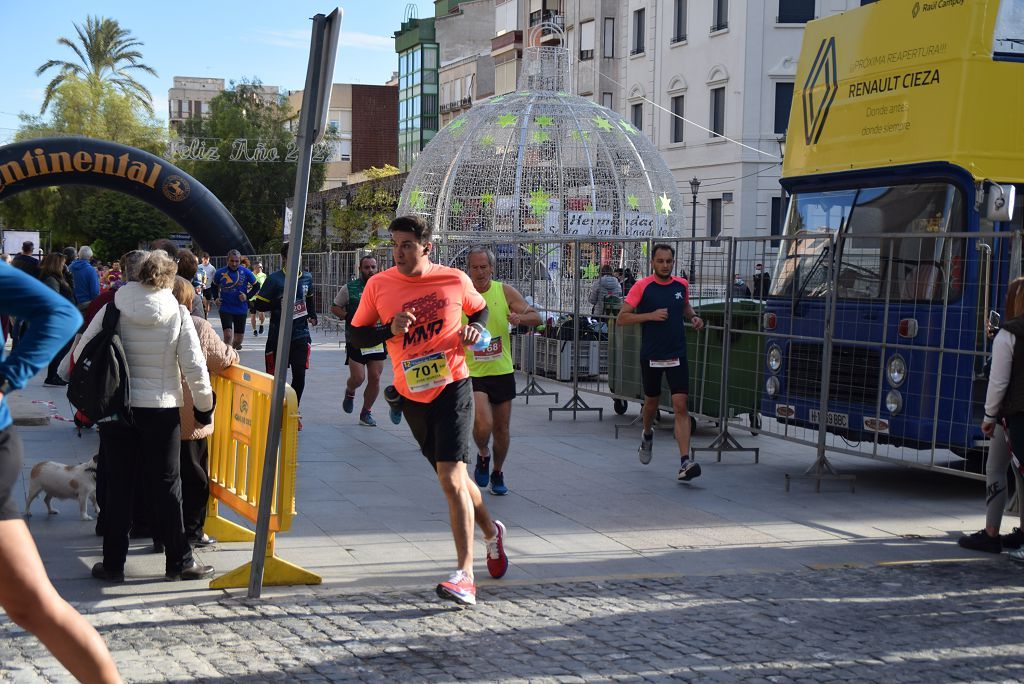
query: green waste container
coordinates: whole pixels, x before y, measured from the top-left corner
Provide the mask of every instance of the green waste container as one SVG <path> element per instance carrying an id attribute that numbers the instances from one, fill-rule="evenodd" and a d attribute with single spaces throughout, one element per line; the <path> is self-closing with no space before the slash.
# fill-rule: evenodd
<path id="1" fill-rule="evenodd" d="M 728 407 L 727 415 L 749 414 L 752 432 L 760 427 L 759 411 L 763 374 L 763 337 L 743 332 L 760 330 L 761 306 L 759 301 L 745 299 L 732 301 L 731 341 L 727 399 Z M 687 329 L 687 356 L 689 367 L 690 393 L 688 397 L 688 409 L 691 413 L 718 420 L 722 413 L 720 404 L 725 301 L 709 301 L 694 306 L 696 312 L 705 321 L 706 328 L 696 334 L 692 329 Z M 641 334 L 639 325 L 619 328 L 612 319 L 609 324 L 609 387 L 615 398 L 616 413 L 625 413 L 627 401 L 644 401 L 640 365 Z M 671 411 L 672 403 L 667 384 L 663 382 L 660 407 Z"/>

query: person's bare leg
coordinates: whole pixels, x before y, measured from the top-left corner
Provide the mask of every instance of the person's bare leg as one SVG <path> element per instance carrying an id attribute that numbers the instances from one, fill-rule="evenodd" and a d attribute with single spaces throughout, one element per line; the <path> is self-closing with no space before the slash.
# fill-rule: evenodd
<path id="1" fill-rule="evenodd" d="M 645 397 L 642 412 L 643 431 L 645 434 L 651 432 L 654 420 L 658 410 L 659 396 L 649 397 Z"/>
<path id="2" fill-rule="evenodd" d="M 485 458 L 490 457 L 489 444 L 492 432 L 493 422 L 491 407 L 487 394 L 483 392 L 473 392 L 475 411 L 474 415 L 473 436 L 480 457 Z"/>
<path id="3" fill-rule="evenodd" d="M 350 360 L 348 364 L 350 375 L 346 385 L 346 396 L 354 396 L 357 389 L 364 382 L 366 375 L 366 368 L 364 364 Z"/>
<path id="4" fill-rule="evenodd" d="M 367 384 L 363 396 L 363 411 L 370 411 L 380 393 L 380 380 L 384 365 L 382 360 L 370 361 L 366 364 L 367 376 L 366 374 Z"/>
<path id="5" fill-rule="evenodd" d="M 672 394 L 674 417 L 674 431 L 681 457 L 689 457 L 690 439 L 690 423 L 687 405 L 688 394 Z"/>
<path id="6" fill-rule="evenodd" d="M 458 568 L 471 576 L 473 575 L 473 531 L 476 505 L 473 498 L 479 498 L 482 507 L 482 499 L 478 489 L 469 477 L 464 462 L 437 462 L 438 478 L 449 507 L 450 523 L 456 549 Z M 476 489 L 476 497 L 471 492 Z"/>
<path id="7" fill-rule="evenodd" d="M 493 472 L 502 472 L 504 463 L 508 453 L 510 442 L 510 420 L 512 405 L 511 400 L 490 406 L 492 417 L 492 434 Z"/>
<path id="8" fill-rule="evenodd" d="M 229 327 L 223 330 L 223 336 L 225 344 L 229 346 L 233 346 L 233 329 Z"/>
<path id="9" fill-rule="evenodd" d="M 233 345 L 236 350 L 241 350 L 244 334 L 244 332 L 240 333 L 234 333 Z"/>
<path id="10" fill-rule="evenodd" d="M 57 593 L 48 578 L 38 551 L 24 522 L 20 520 L 2 520 L 0 524 L 0 583 L 0 604 L 11 620 L 37 637 L 76 679 L 83 682 L 113 683 L 122 681 L 115 664 L 103 640 L 93 626 Z"/>

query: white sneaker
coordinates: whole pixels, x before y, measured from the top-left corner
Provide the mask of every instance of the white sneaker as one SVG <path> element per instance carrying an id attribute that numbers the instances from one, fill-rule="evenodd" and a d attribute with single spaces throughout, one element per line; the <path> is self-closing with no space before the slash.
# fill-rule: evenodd
<path id="1" fill-rule="evenodd" d="M 650 435 L 644 434 L 642 436 L 642 440 L 638 450 L 638 457 L 640 462 L 645 465 L 649 464 L 652 460 L 653 446 L 653 430 Z"/>

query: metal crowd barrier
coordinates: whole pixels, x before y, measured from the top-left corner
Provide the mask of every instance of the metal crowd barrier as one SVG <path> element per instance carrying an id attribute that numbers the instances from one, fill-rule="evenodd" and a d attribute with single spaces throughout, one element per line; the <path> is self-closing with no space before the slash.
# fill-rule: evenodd
<path id="1" fill-rule="evenodd" d="M 1020 256 L 1019 233 L 936 233 L 924 227 L 918 232 L 841 235 L 822 231 L 790 236 L 674 239 L 492 234 L 438 237 L 431 257 L 438 263 L 465 269 L 467 252 L 475 245 L 488 246 L 496 256 L 495 279 L 517 288 L 546 319 L 540 334 L 513 334 L 515 366 L 528 377 L 523 398 L 570 396 L 549 410 L 549 419 L 559 412 L 602 414 L 602 408 L 588 405 L 586 395 L 611 397 L 616 413 L 625 413 L 631 403 L 641 402 L 637 331 L 615 326 L 615 311 L 593 308 L 589 296 L 602 264 L 629 269 L 637 280 L 649 274 L 649 251 L 655 242 L 669 242 L 676 250 L 675 273 L 691 276 L 691 301 L 707 324 L 702 333 L 687 332 L 691 378 L 690 413 L 718 428 L 709 450 L 718 455 L 734 451 L 758 452 L 739 443 L 740 437 L 762 435 L 815 448 L 817 455 L 805 474 L 819 481 L 838 475 L 826 454 L 852 455 L 981 480 L 988 441 L 964 439 L 977 426 L 969 410 L 951 414 L 945 399 L 972 395 L 975 407 L 984 396 L 984 366 L 992 350 L 989 343 L 929 346 L 911 337 L 867 342 L 857 324 L 891 326 L 895 320 L 913 319 L 941 334 L 941 340 L 977 338 L 982 308 L 1002 310 L 1006 282 L 1021 271 Z M 356 275 L 360 251 L 303 255 L 325 312 L 339 287 Z M 887 362 L 897 352 L 928 366 L 928 373 L 897 389 L 887 378 Z M 927 430 L 909 436 L 895 431 L 909 417 L 886 409 L 894 388 Z M 814 270 L 808 281 L 788 290 L 773 291 L 780 277 L 792 279 L 794 265 L 806 255 L 810 260 L 800 268 Z M 964 291 L 981 293 L 977 283 L 992 279 L 1003 287 L 990 292 L 990 300 L 956 308 Z M 850 406 L 868 404 L 875 408 L 860 424 L 844 431 L 843 416 L 852 415 Z M 770 345 L 782 347 L 787 373 L 778 374 L 767 365 Z M 770 398 L 765 386 L 775 374 L 786 379 Z M 389 249 L 374 250 L 382 269 L 392 265 Z M 268 254 L 260 258 L 270 271 L 280 259 Z M 787 322 L 768 329 L 769 320 Z M 667 394 L 660 407 L 671 410 Z"/>
<path id="2" fill-rule="evenodd" d="M 266 437 L 265 427 L 269 419 L 273 376 L 242 366 L 232 366 L 210 378 L 219 401 L 214 414 L 214 433 L 209 439 L 210 498 L 204 530 L 222 541 L 254 541 L 255 535 L 250 529 L 219 516 L 220 505 L 225 506 L 253 524 L 257 521 Z M 277 473 L 264 569 L 264 585 L 321 584 L 320 576 L 278 557 L 275 553 L 276 534 L 290 529 L 295 514 L 298 404 L 294 390 L 287 386 Z M 248 587 L 251 563 L 246 564 L 210 581 L 210 589 Z"/>

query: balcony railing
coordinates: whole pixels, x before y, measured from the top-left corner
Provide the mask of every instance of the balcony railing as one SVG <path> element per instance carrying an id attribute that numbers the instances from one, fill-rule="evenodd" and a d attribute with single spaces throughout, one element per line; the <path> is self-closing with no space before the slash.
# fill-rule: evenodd
<path id="1" fill-rule="evenodd" d="M 594 59 L 594 49 L 588 50 L 580 50 L 579 57 L 580 61 L 585 61 Z"/>
<path id="2" fill-rule="evenodd" d="M 815 19 L 813 13 L 809 15 L 805 13 L 784 13 L 776 16 L 776 23 L 783 24 L 803 24 Z"/>
<path id="3" fill-rule="evenodd" d="M 683 42 L 687 40 L 687 36 L 685 33 L 678 35 L 672 37 L 670 42 L 673 44 Z"/>
<path id="4" fill-rule="evenodd" d="M 636 55 L 643 54 L 645 51 L 645 47 L 641 45 L 642 46 L 635 47 L 630 51 L 630 55 Z"/>
<path id="5" fill-rule="evenodd" d="M 546 22 L 552 24 L 560 29 L 564 29 L 564 18 L 562 15 L 550 10 L 544 10 L 531 13 L 529 22 L 530 28 Z M 545 29 L 544 33 L 550 32 L 550 29 Z"/>
<path id="6" fill-rule="evenodd" d="M 722 21 L 711 26 L 710 30 L 712 33 L 724 30 L 728 28 L 728 21 Z"/>

